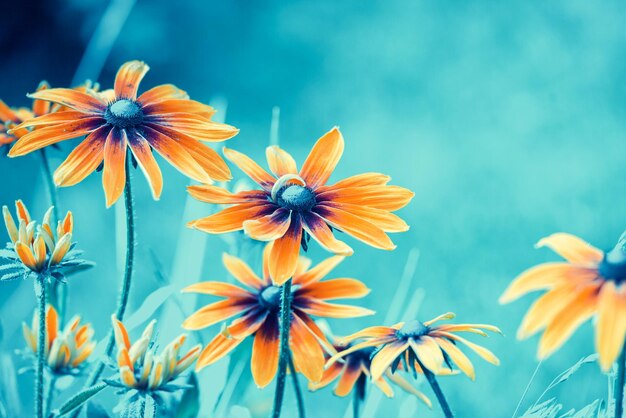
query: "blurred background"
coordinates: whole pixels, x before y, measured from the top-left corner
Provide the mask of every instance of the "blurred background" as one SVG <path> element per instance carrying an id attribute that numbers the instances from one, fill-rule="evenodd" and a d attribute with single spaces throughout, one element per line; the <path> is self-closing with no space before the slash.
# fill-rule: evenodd
<path id="1" fill-rule="evenodd" d="M 415 317 L 426 320 L 447 311 L 457 312 L 457 321 L 497 324 L 506 335 L 477 340 L 498 354 L 503 364 L 497 368 L 472 355 L 478 375 L 475 383 L 462 376 L 440 379 L 458 417 L 511 417 L 534 371 L 535 377 L 519 410 L 524 412 L 559 373 L 593 351 L 592 326 L 585 324 L 567 345 L 536 369 L 536 338 L 517 343 L 514 333 L 533 297 L 505 306 L 497 305 L 498 296 L 518 273 L 540 262 L 558 259 L 549 251 L 532 248 L 539 238 L 560 230 L 574 233 L 603 249 L 611 248 L 626 226 L 626 60 L 625 4 L 620 2 L 552 1 L 497 2 L 355 1 L 209 1 L 49 1 L 13 2 L 0 29 L 1 68 L 0 97 L 11 106 L 31 106 L 25 94 L 33 91 L 43 78 L 56 87 L 75 85 L 89 78 L 111 88 L 116 69 L 126 60 L 142 59 L 152 66 L 140 89 L 171 82 L 188 91 L 192 98 L 215 105 L 221 117 L 242 130 L 228 145 L 263 162 L 275 107 L 280 108 L 279 143 L 302 162 L 316 139 L 335 125 L 340 125 L 346 141 L 345 153 L 332 179 L 369 171 L 381 171 L 417 193 L 410 205 L 398 213 L 412 226 L 409 232 L 392 236 L 399 248 L 385 253 L 347 239 L 357 252 L 336 270 L 334 277 L 351 276 L 365 281 L 373 292 L 356 303 L 377 310 L 375 317 L 328 321 L 337 335 L 348 334 L 366 326 Z M 179 334 L 182 317 L 211 299 L 178 294 L 181 287 L 198 281 L 227 279 L 220 260 L 223 251 L 238 252 L 258 265 L 258 252 L 237 237 L 210 236 L 185 228 L 186 222 L 211 213 L 211 206 L 190 200 L 184 188 L 190 182 L 167 164 L 161 164 L 166 183 L 160 202 L 153 201 L 141 172 L 135 172 L 138 256 L 129 312 L 136 336 L 153 313 L 159 320 L 162 343 Z M 74 211 L 76 239 L 97 268 L 71 278 L 69 314 L 80 314 L 96 328 L 96 339 L 103 339 L 110 328 L 123 259 L 123 206 L 106 209 L 99 172 L 75 187 L 59 190 L 59 208 Z M 30 320 L 35 304 L 31 282 L 3 283 L 0 290 L 2 400 L 14 416 L 30 416 L 32 372 L 13 375 L 28 363 L 13 352 L 24 347 L 20 322 Z M 273 385 L 257 391 L 250 377 L 246 345 L 235 356 L 199 372 L 201 416 L 234 417 L 267 416 L 273 395 Z M 0 203 L 10 205 L 20 197 L 39 219 L 49 204 L 37 153 L 14 160 L 0 155 Z M 606 397 L 607 379 L 593 363 L 551 392 L 569 411 Z M 385 399 L 372 386 L 363 416 L 441 416 L 397 389 L 395 399 Z M 309 416 L 348 417 L 349 399 L 337 398 L 329 388 L 306 395 Z M 55 169 L 76 141 L 47 152 Z M 295 399 L 288 385 L 285 417 L 295 417 Z M 207 341 L 220 330 L 217 326 L 191 336 Z M 112 395 L 103 394 L 97 401 L 109 409 L 114 403 Z M 327 255 L 314 246 L 308 256 L 319 262 Z M 62 400 L 83 382 L 76 382 L 58 398 Z M 235 180 L 246 177 L 234 168 Z M 220 394 L 227 377 L 231 386 Z M 423 382 L 420 388 L 434 399 Z M 212 413 L 218 396 L 223 401 Z"/>

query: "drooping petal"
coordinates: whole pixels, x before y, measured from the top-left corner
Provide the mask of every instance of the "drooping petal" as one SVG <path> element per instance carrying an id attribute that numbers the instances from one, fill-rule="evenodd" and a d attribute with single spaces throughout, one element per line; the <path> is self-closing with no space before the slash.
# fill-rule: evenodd
<path id="1" fill-rule="evenodd" d="M 189 153 L 186 149 L 175 140 L 164 134 L 147 126 L 143 126 L 143 130 L 141 134 L 156 151 L 171 164 L 184 174 L 193 179 L 203 183 L 210 183 L 213 181 L 200 165 Z"/>
<path id="2" fill-rule="evenodd" d="M 393 328 L 384 326 L 372 326 L 374 327 L 369 327 L 352 334 L 344 337 L 340 339 L 340 343 L 348 343 L 360 338 L 384 338 L 391 337 L 395 334 L 397 330 Z"/>
<path id="3" fill-rule="evenodd" d="M 243 223 L 247 220 L 251 220 L 259 218 L 269 214 L 275 210 L 275 206 L 271 204 L 260 204 L 257 202 L 250 202 L 236 205 L 225 209 L 219 212 L 204 218 L 199 219 L 191 222 L 188 226 L 210 233 L 220 233 L 237 231 L 243 229 Z"/>
<path id="4" fill-rule="evenodd" d="M 322 206 L 318 206 L 314 209 L 320 216 L 334 227 L 351 235 L 361 241 L 376 248 L 388 250 L 392 250 L 396 247 L 386 233 L 382 229 L 371 223 L 351 213 L 335 208 L 330 208 Z"/>
<path id="5" fill-rule="evenodd" d="M 13 146 L 9 152 L 10 157 L 22 156 L 31 152 L 62 141 L 82 136 L 90 133 L 99 127 L 103 124 L 103 119 L 98 117 L 92 118 L 84 118 L 74 121 L 70 121 L 50 126 L 35 130 L 21 137 Z"/>
<path id="6" fill-rule="evenodd" d="M 39 116 L 50 113 L 50 102 L 42 100 L 34 100 L 32 108 L 34 116 Z M 50 87 L 48 83 L 44 81 L 41 81 L 36 91 L 40 91 L 48 89 Z"/>
<path id="7" fill-rule="evenodd" d="M 280 238 L 274 241 L 271 250 L 269 257 L 269 272 L 271 277 L 275 284 L 279 286 L 292 277 L 297 266 L 297 260 L 299 255 L 302 235 L 302 223 L 299 215 L 292 214 L 291 223 L 286 233 Z"/>
<path id="8" fill-rule="evenodd" d="M 109 207 L 118 200 L 124 190 L 127 172 L 126 174 L 125 163 L 127 151 L 127 138 L 126 131 L 113 128 L 110 131 L 105 141 L 104 152 L 104 167 L 102 180 L 106 198 L 106 206 Z"/>
<path id="9" fill-rule="evenodd" d="M 263 284 L 263 280 L 242 260 L 236 257 L 224 253 L 222 257 L 223 264 L 233 277 L 243 284 L 254 289 L 260 289 Z"/>
<path id="10" fill-rule="evenodd" d="M 436 340 L 439 346 L 445 351 L 447 355 L 461 371 L 467 375 L 471 380 L 475 380 L 475 371 L 473 365 L 469 359 L 457 346 L 453 344 L 448 340 L 444 338 L 437 338 Z"/>
<path id="11" fill-rule="evenodd" d="M 103 115 L 107 104 L 101 99 L 99 97 L 72 89 L 64 88 L 52 88 L 38 91 L 27 96 L 34 99 L 50 101 L 81 112 L 87 113 Z"/>
<path id="12" fill-rule="evenodd" d="M 0 100 L 0 122 L 19 122 L 19 119 L 15 113 L 4 101 Z"/>
<path id="13" fill-rule="evenodd" d="M 153 155 L 150 145 L 147 140 L 133 131 L 128 138 L 130 148 L 138 165 L 142 171 L 148 182 L 154 199 L 159 199 L 162 192 L 163 184 L 163 180 L 161 171 Z"/>
<path id="14" fill-rule="evenodd" d="M 442 351 L 440 347 L 432 337 L 427 335 L 423 335 L 416 341 L 410 337 L 409 342 L 410 346 L 423 366 L 435 374 L 439 373 L 444 363 L 444 359 Z"/>
<path id="15" fill-rule="evenodd" d="M 104 150 L 107 136 L 111 128 L 108 126 L 102 126 L 91 133 L 73 150 L 62 164 L 57 169 L 54 174 L 54 181 L 57 185 L 62 187 L 75 185 L 83 180 L 95 170 L 102 162 L 104 158 Z"/>
<path id="16" fill-rule="evenodd" d="M 289 228 L 291 221 L 291 212 L 283 208 L 280 208 L 270 214 L 253 220 L 246 220 L 243 224 L 243 229 L 252 239 L 263 241 L 273 241 L 283 237 Z"/>
<path id="17" fill-rule="evenodd" d="M 278 366 L 279 354 L 279 329 L 277 315 L 270 315 L 262 326 L 260 327 L 255 336 L 252 350 L 251 369 L 255 384 L 259 387 L 265 387 L 270 383 L 276 374 Z"/>
<path id="18" fill-rule="evenodd" d="M 228 354 L 244 340 L 242 339 L 228 338 L 219 332 L 214 338 L 202 351 L 196 363 L 196 370 L 198 371 L 207 366 L 219 360 Z"/>
<path id="19" fill-rule="evenodd" d="M 270 312 L 263 308 L 258 308 L 252 310 L 244 316 L 240 317 L 233 321 L 226 331 L 231 337 L 241 339 L 245 338 L 255 333 L 265 322 Z"/>
<path id="20" fill-rule="evenodd" d="M 364 283 L 358 280 L 349 278 L 341 278 L 313 283 L 310 285 L 302 288 L 297 292 L 297 296 L 313 297 L 313 298 L 329 300 L 347 298 L 358 298 L 367 295 L 370 291 L 370 289 L 366 287 Z"/>
<path id="21" fill-rule="evenodd" d="M 609 370 L 619 355 L 624 343 L 626 335 L 626 299 L 623 284 L 619 290 L 612 281 L 607 281 L 601 288 L 598 298 L 598 318 L 596 326 L 596 333 L 595 344 L 599 357 L 599 362 L 602 368 L 605 372 Z"/>
<path id="22" fill-rule="evenodd" d="M 325 249 L 336 254 L 348 256 L 353 254 L 352 248 L 343 242 L 337 239 L 324 219 L 316 213 L 310 212 L 302 215 L 303 222 L 303 226 L 308 233 Z"/>
<path id="23" fill-rule="evenodd" d="M 512 282 L 499 300 L 500 303 L 507 303 L 514 300 L 527 293 L 537 290 L 554 288 L 554 286 L 568 283 L 572 285 L 586 281 L 592 280 L 598 276 L 597 269 L 575 266 L 568 263 L 544 263 L 525 271 Z"/>
<path id="24" fill-rule="evenodd" d="M 428 397 L 414 387 L 402 377 L 400 375 L 396 374 L 387 373 L 386 375 L 394 384 L 398 386 L 406 392 L 415 396 L 419 398 L 423 402 L 430 408 L 432 408 L 432 403 Z"/>
<path id="25" fill-rule="evenodd" d="M 340 378 L 334 391 L 337 396 L 344 397 L 348 395 L 352 391 L 357 380 L 361 376 L 362 372 L 360 368 L 357 364 L 345 365 L 344 371 Z"/>
<path id="26" fill-rule="evenodd" d="M 372 360 L 370 368 L 371 375 L 373 380 L 379 379 L 396 359 L 409 347 L 409 341 L 402 341 L 398 340 L 387 344 L 375 354 Z"/>
<path id="27" fill-rule="evenodd" d="M 115 79 L 114 88 L 115 94 L 117 99 L 127 99 L 136 100 L 138 88 L 141 81 L 149 70 L 149 66 L 143 62 L 135 60 L 134 61 L 130 61 L 123 64 L 118 71 Z"/>
<path id="28" fill-rule="evenodd" d="M 455 334 L 441 332 L 442 336 L 454 341 L 462 343 L 469 348 L 486 361 L 490 363 L 495 365 L 499 365 L 500 363 L 499 359 L 488 349 L 477 344 L 471 342 Z"/>
<path id="29" fill-rule="evenodd" d="M 336 379 L 343 371 L 345 364 L 336 363 L 324 370 L 322 377 L 319 382 L 309 382 L 308 388 L 313 391 L 317 390 L 326 386 Z"/>
<path id="30" fill-rule="evenodd" d="M 291 155 L 277 146 L 271 146 L 266 148 L 266 156 L 270 169 L 275 176 L 279 178 L 280 177 L 287 174 L 298 174 L 296 162 Z"/>
<path id="31" fill-rule="evenodd" d="M 297 315 L 293 315 L 290 330 L 290 338 L 289 343 L 293 357 L 294 364 L 310 381 L 317 382 L 322 378 L 324 366 L 324 354 L 321 346 L 314 335 L 308 328 L 306 324 Z"/>
<path id="32" fill-rule="evenodd" d="M 320 138 L 315 144 L 304 163 L 300 172 L 301 177 L 304 179 L 308 187 L 314 189 L 325 184 L 335 168 L 342 155 L 344 147 L 344 141 L 339 129 L 335 127 Z"/>
<path id="33" fill-rule="evenodd" d="M 276 179 L 250 158 L 247 156 L 234 150 L 224 147 L 223 152 L 226 157 L 266 191 L 271 191 Z"/>
<path id="34" fill-rule="evenodd" d="M 536 245 L 537 248 L 547 246 L 560 255 L 568 261 L 575 264 L 590 265 L 596 265 L 603 260 L 603 252 L 587 243 L 581 239 L 573 235 L 565 233 L 556 233 L 540 240 Z"/>

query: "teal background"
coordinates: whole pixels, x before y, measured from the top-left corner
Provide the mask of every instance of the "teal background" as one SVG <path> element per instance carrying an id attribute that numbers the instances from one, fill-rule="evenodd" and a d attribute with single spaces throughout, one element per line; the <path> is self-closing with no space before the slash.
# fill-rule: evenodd
<path id="1" fill-rule="evenodd" d="M 476 383 L 462 376 L 441 378 L 443 388 L 459 417 L 511 417 L 536 366 L 536 338 L 518 343 L 514 334 L 533 296 L 503 307 L 496 299 L 518 273 L 540 262 L 558 259 L 547 250 L 534 250 L 535 241 L 555 231 L 573 232 L 601 248 L 611 248 L 625 227 L 626 205 L 626 100 L 626 33 L 623 29 L 626 5 L 619 2 L 553 1 L 494 2 L 370 1 L 169 2 L 140 0 L 134 5 L 96 79 L 110 88 L 117 68 L 126 60 L 142 59 L 152 67 L 140 90 L 169 81 L 188 91 L 193 98 L 214 104 L 241 133 L 226 144 L 263 162 L 274 106 L 280 107 L 280 145 L 302 162 L 316 139 L 338 124 L 346 140 L 345 153 L 332 179 L 374 170 L 393 176 L 393 183 L 415 191 L 415 199 L 399 213 L 412 226 L 409 232 L 391 236 L 399 247 L 393 252 L 377 251 L 348 238 L 357 251 L 338 268 L 335 277 L 350 276 L 364 280 L 373 292 L 356 303 L 377 310 L 375 317 L 328 321 L 339 335 L 384 322 L 390 308 L 400 311 L 393 320 L 416 316 L 424 321 L 449 310 L 458 313 L 457 321 L 498 324 L 506 337 L 471 338 L 496 352 L 503 364 L 497 368 L 472 355 L 477 371 Z M 196 307 L 194 297 L 176 292 L 185 285 L 201 280 L 226 279 L 220 253 L 231 250 L 234 242 L 186 229 L 185 222 L 210 213 L 209 205 L 189 201 L 185 190 L 188 180 L 162 161 L 165 186 L 160 202 L 153 201 L 141 173 L 134 173 L 137 208 L 138 263 L 129 312 L 137 311 L 148 295 L 164 285 L 155 276 L 157 269 L 173 285 L 158 313 L 162 343 L 180 333 L 181 314 L 174 302 L 174 294 L 189 313 Z M 13 106 L 31 105 L 24 95 L 45 78 L 55 86 L 68 86 L 108 2 L 92 0 L 85 2 L 41 2 L 37 7 L 15 6 L 11 21 L 0 30 L 2 50 L 0 97 Z M 77 241 L 98 267 L 71 280 L 69 310 L 94 323 L 97 339 L 104 339 L 115 303 L 123 251 L 123 232 L 116 223 L 124 208 L 106 209 L 98 172 L 79 185 L 58 191 L 61 209 L 74 211 Z M 30 321 L 34 304 L 31 283 L 11 282 L 0 287 L 2 400 L 16 416 L 29 416 L 32 373 L 20 374 L 12 384 L 12 371 L 28 364 L 12 351 L 23 346 L 20 321 Z M 227 374 L 240 376 L 230 401 L 217 416 L 239 417 L 267 415 L 274 387 L 259 391 L 252 386 L 245 348 L 240 354 L 246 363 L 226 360 L 199 373 L 204 417 L 210 411 Z M 38 218 L 49 205 L 37 153 L 17 159 L 0 158 L 0 204 L 22 198 Z M 589 322 L 558 352 L 542 364 L 520 409 L 526 410 L 556 375 L 593 350 L 593 332 Z M 592 363 L 551 393 L 568 408 L 579 408 L 606 394 L 606 379 Z M 397 389 L 396 398 L 367 403 L 365 417 L 440 417 Z M 310 417 L 343 417 L 350 404 L 327 389 L 306 396 Z M 398 288 L 403 272 L 420 254 L 408 289 Z M 58 166 L 76 141 L 49 152 L 54 167 Z M 285 417 L 296 416 L 293 396 L 288 386 Z M 104 26 L 105 34 L 121 21 L 115 14 Z M 319 262 L 327 255 L 315 247 L 309 255 Z M 205 342 L 219 330 L 218 325 L 202 333 Z M 107 407 L 113 404 L 111 396 L 98 398 Z M 245 257 L 254 262 L 253 252 L 245 250 Z M 235 180 L 246 176 L 234 169 Z M 434 399 L 423 382 L 419 387 Z M 149 319 L 139 314 L 136 323 Z"/>

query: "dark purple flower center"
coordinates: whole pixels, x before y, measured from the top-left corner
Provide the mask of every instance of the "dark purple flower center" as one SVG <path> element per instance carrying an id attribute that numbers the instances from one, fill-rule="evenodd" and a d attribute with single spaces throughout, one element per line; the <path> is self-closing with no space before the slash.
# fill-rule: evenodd
<path id="1" fill-rule="evenodd" d="M 417 320 L 412 320 L 406 322 L 403 327 L 398 330 L 397 333 L 398 338 L 417 338 L 421 336 L 426 335 L 430 330 L 430 328 L 421 322 Z"/>
<path id="2" fill-rule="evenodd" d="M 305 212 L 311 210 L 317 202 L 316 201 L 315 193 L 307 187 L 296 184 L 288 184 L 279 190 L 276 196 L 276 203 L 283 208 L 300 212 Z"/>
<path id="3" fill-rule="evenodd" d="M 120 99 L 110 104 L 107 108 L 104 116 L 107 123 L 116 127 L 124 129 L 134 127 L 139 125 L 143 122 L 144 114 L 140 105 L 135 101 L 128 99 Z"/>
<path id="4" fill-rule="evenodd" d="M 280 287 L 274 286 L 270 286 L 263 289 L 260 293 L 259 300 L 263 306 L 269 309 L 276 309 L 280 306 L 281 296 L 281 291 Z"/>
<path id="5" fill-rule="evenodd" d="M 610 251 L 605 253 L 604 257 L 598 267 L 598 271 L 602 277 L 608 280 L 612 280 L 619 283 L 626 281 L 626 250 L 622 241 L 620 241 L 615 248 Z"/>

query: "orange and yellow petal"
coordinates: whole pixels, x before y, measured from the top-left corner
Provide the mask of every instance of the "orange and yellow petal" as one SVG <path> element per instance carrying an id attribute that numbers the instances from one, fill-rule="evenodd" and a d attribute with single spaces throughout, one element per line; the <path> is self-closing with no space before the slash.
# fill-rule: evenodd
<path id="1" fill-rule="evenodd" d="M 280 177 L 289 174 L 298 174 L 296 162 L 291 155 L 277 146 L 271 146 L 266 149 L 266 156 L 268 163 L 270 169 L 275 176 L 279 178 Z"/>
<path id="2" fill-rule="evenodd" d="M 243 222 L 243 229 L 252 239 L 263 241 L 273 241 L 283 237 L 289 228 L 291 223 L 291 211 L 281 208 L 280 208 L 270 214 L 253 220 L 247 220 Z"/>
<path id="3" fill-rule="evenodd" d="M 302 215 L 303 222 L 303 226 L 310 236 L 324 248 L 329 251 L 340 255 L 349 256 L 353 254 L 352 248 L 340 240 L 336 239 L 332 231 L 324 219 L 316 213 L 308 213 Z"/>
<path id="4" fill-rule="evenodd" d="M 324 364 L 324 354 L 321 346 L 317 339 L 298 315 L 293 315 L 290 330 L 290 346 L 294 363 L 300 372 L 304 374 L 310 381 L 316 382 L 322 379 Z"/>
<path id="5" fill-rule="evenodd" d="M 159 199 L 163 188 L 163 179 L 161 171 L 153 155 L 150 145 L 146 139 L 132 132 L 129 138 L 129 145 L 134 157 L 139 167 L 142 171 L 148 182 L 154 199 Z"/>
<path id="6" fill-rule="evenodd" d="M 581 239 L 571 234 L 565 233 L 556 233 L 540 240 L 536 245 L 537 248 L 547 246 L 560 255 L 568 261 L 574 264 L 587 265 L 596 265 L 602 261 L 604 254 L 601 250 L 597 249 Z"/>
<path id="7" fill-rule="evenodd" d="M 61 105 L 84 113 L 88 113 L 96 115 L 102 115 L 104 112 L 107 104 L 97 96 L 88 94 L 77 90 L 65 88 L 54 88 L 52 89 L 41 90 L 31 94 L 29 94 L 29 97 L 34 99 L 50 101 Z"/>
<path id="8" fill-rule="evenodd" d="M 314 189 L 325 184 L 335 168 L 343 153 L 344 145 L 344 141 L 339 129 L 335 127 L 318 140 L 312 149 L 304 163 L 300 172 L 301 177 L 304 179 L 308 187 Z"/>
<path id="9" fill-rule="evenodd" d="M 277 179 L 268 173 L 249 157 L 237 151 L 224 147 L 223 151 L 225 156 L 265 190 L 270 191 Z"/>
<path id="10" fill-rule="evenodd" d="M 115 80 L 114 87 L 115 94 L 117 99 L 127 99 L 136 100 L 138 88 L 141 81 L 149 70 L 149 66 L 143 62 L 135 60 L 127 62 L 121 66 L 117 73 Z"/>
<path id="11" fill-rule="evenodd" d="M 56 170 L 54 174 L 54 182 L 59 186 L 72 186 L 82 181 L 98 167 L 102 162 L 104 158 L 104 151 L 106 140 L 106 136 L 111 128 L 104 126 L 90 133 L 69 155 L 66 159 Z"/>
<path id="12" fill-rule="evenodd" d="M 323 206 L 317 206 L 315 210 L 322 218 L 336 228 L 351 235 L 361 241 L 376 248 L 387 250 L 392 250 L 396 247 L 386 233 L 382 229 L 371 223 L 349 212 L 344 211 L 340 209 Z"/>
<path id="13" fill-rule="evenodd" d="M 604 371 L 608 371 L 619 355 L 626 335 L 626 288 L 622 285 L 618 288 L 613 281 L 608 281 L 602 287 L 598 296 L 597 306 L 598 305 L 595 343 L 599 358 L 600 365 Z"/>
<path id="14" fill-rule="evenodd" d="M 259 329 L 255 336 L 252 350 L 251 369 L 255 384 L 259 387 L 265 387 L 270 383 L 276 374 L 278 368 L 279 354 L 279 329 L 277 317 L 271 314 Z"/>
<path id="15" fill-rule="evenodd" d="M 290 227 L 282 237 L 273 242 L 269 256 L 269 272 L 271 277 L 275 284 L 280 286 L 292 277 L 296 269 L 298 257 L 300 252 L 300 248 L 302 235 L 302 224 L 299 216 L 293 213 Z"/>

